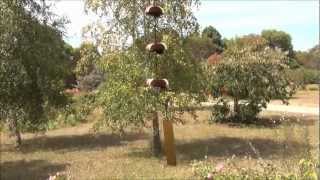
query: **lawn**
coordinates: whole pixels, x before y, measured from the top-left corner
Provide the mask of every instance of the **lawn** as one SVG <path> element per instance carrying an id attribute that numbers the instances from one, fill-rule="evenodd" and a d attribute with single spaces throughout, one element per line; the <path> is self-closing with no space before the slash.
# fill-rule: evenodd
<path id="1" fill-rule="evenodd" d="M 192 178 L 193 174 L 191 163 L 195 160 L 202 160 L 207 159 L 216 163 L 224 161 L 233 157 L 234 162 L 240 167 L 255 167 L 261 160 L 271 163 L 276 166 L 278 171 L 287 172 L 297 171 L 297 164 L 300 159 L 306 157 L 306 152 L 311 150 L 314 157 L 316 153 L 318 143 L 318 116 L 304 116 L 300 114 L 284 114 L 273 112 L 265 112 L 259 115 L 265 119 L 281 120 L 285 119 L 280 125 L 267 123 L 263 125 L 242 126 L 235 124 L 208 124 L 209 110 L 197 111 L 197 121 L 191 120 L 191 115 L 183 114 L 186 124 L 176 124 L 174 128 L 176 142 L 178 166 L 174 167 L 166 166 L 165 157 L 154 158 L 150 150 L 151 129 L 147 128 L 140 130 L 130 129 L 122 138 L 106 130 L 94 134 L 91 129 L 92 123 L 81 124 L 77 126 L 52 130 L 44 134 L 23 134 L 24 143 L 20 150 L 14 149 L 14 141 L 6 133 L 1 133 L 1 171 L 0 169 L 1 179 L 45 179 L 51 174 L 58 172 L 66 172 L 74 179 L 91 179 L 124 178 L 134 179 L 149 178 Z"/>

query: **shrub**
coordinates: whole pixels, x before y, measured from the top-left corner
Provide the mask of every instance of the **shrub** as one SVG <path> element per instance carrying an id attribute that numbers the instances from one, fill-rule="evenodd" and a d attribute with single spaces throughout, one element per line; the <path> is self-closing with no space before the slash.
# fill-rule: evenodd
<path id="1" fill-rule="evenodd" d="M 227 103 L 223 98 L 220 98 L 217 103 L 213 105 L 212 109 L 212 113 L 210 117 L 210 122 L 222 122 L 227 120 L 228 116 L 230 113 L 230 107 Z"/>

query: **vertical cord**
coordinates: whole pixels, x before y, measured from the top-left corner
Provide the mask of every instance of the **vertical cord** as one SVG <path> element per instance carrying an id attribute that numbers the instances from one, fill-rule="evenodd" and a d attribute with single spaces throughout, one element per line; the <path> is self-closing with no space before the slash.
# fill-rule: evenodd
<path id="1" fill-rule="evenodd" d="M 157 43 L 157 19 L 158 18 L 154 17 L 154 23 L 155 21 L 154 26 L 154 43 Z M 156 77 L 154 78 L 160 78 L 158 76 L 159 72 L 158 67 L 158 59 L 156 54 L 155 56 L 155 65 Z M 155 0 L 154 3 L 155 5 Z"/>

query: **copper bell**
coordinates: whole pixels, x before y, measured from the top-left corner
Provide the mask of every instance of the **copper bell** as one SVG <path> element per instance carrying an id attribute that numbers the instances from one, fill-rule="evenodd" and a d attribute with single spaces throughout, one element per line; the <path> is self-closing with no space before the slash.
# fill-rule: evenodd
<path id="1" fill-rule="evenodd" d="M 148 15 L 155 17 L 161 17 L 159 16 L 163 15 L 163 9 L 159 6 L 149 5 L 151 6 L 149 6 L 145 9 L 145 13 Z"/>
<path id="2" fill-rule="evenodd" d="M 161 90 L 168 90 L 169 88 L 169 83 L 167 79 L 147 79 L 146 82 L 147 86 Z"/>
<path id="3" fill-rule="evenodd" d="M 164 52 L 167 48 L 167 47 L 164 43 L 160 43 L 156 42 L 157 43 L 151 43 L 147 45 L 146 49 L 151 52 L 156 52 L 158 54 L 163 54 Z"/>

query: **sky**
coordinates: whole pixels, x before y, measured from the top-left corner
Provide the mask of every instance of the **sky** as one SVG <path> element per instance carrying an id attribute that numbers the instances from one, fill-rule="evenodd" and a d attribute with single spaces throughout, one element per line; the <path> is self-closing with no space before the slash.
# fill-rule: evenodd
<path id="1" fill-rule="evenodd" d="M 235 1 L 230 0 L 224 1 L 214 0 L 208 1 L 202 0 L 199 7 L 193 9 L 195 15 L 201 28 L 211 25 L 217 29 L 223 37 L 228 38 L 250 34 L 260 34 L 263 29 L 273 29 L 285 31 L 291 35 L 292 39 L 292 43 L 295 50 L 307 50 L 319 43 L 319 2 L 316 0 L 311 0 L 269 1 L 254 0 L 248 1 L 239 0 Z M 82 38 L 82 28 L 96 20 L 98 18 L 91 14 L 87 15 L 84 11 L 84 0 L 54 0 L 53 11 L 59 15 L 65 16 L 71 21 L 66 27 L 66 35 L 64 38 L 68 43 L 77 48 L 81 44 Z"/>

